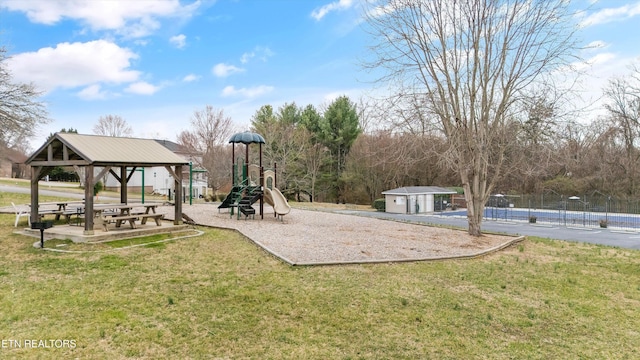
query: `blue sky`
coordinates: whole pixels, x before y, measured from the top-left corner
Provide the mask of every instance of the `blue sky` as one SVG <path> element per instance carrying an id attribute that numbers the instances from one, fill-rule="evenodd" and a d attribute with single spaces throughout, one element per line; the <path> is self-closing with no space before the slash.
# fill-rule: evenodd
<path id="1" fill-rule="evenodd" d="M 89 134 L 101 115 L 119 115 L 132 126 L 135 136 L 175 140 L 176 134 L 188 128 L 191 115 L 209 105 L 223 109 L 242 130 L 247 129 L 251 117 L 260 106 L 270 104 L 277 108 L 287 102 L 295 102 L 300 106 L 311 104 L 321 107 L 340 95 L 347 95 L 355 100 L 372 89 L 372 75 L 360 69 L 360 59 L 365 56 L 371 41 L 361 26 L 362 12 L 359 0 L 104 0 L 0 0 L 0 45 L 5 45 L 12 57 L 8 64 L 15 80 L 33 83 L 45 93 L 42 99 L 47 103 L 52 122 L 41 129 L 31 146 L 36 149 L 51 131 L 72 127 Z M 640 0 L 576 0 L 572 3 L 578 8 L 592 7 L 580 18 L 584 26 L 578 35 L 584 45 L 592 46 L 581 55 L 587 62 L 583 67 L 589 76 L 583 81 L 591 96 L 597 96 L 609 77 L 628 73 L 627 65 L 640 57 Z"/>

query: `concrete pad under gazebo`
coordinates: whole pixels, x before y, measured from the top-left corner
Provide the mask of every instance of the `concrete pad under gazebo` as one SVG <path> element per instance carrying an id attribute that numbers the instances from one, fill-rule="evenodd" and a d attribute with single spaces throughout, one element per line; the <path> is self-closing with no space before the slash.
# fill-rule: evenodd
<path id="1" fill-rule="evenodd" d="M 57 166 L 73 167 L 77 170 L 83 167 L 85 190 L 84 199 L 85 217 L 83 235 L 94 235 L 94 212 L 93 189 L 96 183 L 105 175 L 109 173 L 120 182 L 120 203 L 128 204 L 127 182 L 138 167 L 149 167 L 164 166 L 174 179 L 176 199 L 182 199 L 182 167 L 190 164 L 185 159 L 175 154 L 154 140 L 145 139 L 114 137 L 68 133 L 56 133 L 43 145 L 29 157 L 25 163 L 31 166 L 31 207 L 30 218 L 32 223 L 39 222 L 38 206 L 39 202 L 39 181 L 52 171 Z M 175 201 L 174 225 L 182 225 L 182 205 L 181 201 Z M 99 173 L 95 174 L 97 168 Z"/>

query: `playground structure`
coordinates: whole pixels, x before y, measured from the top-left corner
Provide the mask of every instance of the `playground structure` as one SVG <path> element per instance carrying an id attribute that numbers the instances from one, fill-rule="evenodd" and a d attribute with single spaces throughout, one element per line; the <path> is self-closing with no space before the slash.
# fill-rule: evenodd
<path id="1" fill-rule="evenodd" d="M 229 209 L 231 218 L 236 213 L 239 220 L 241 214 L 245 216 L 245 220 L 250 216 L 254 219 L 256 211 L 252 205 L 259 201 L 259 215 L 264 219 L 264 201 L 273 207 L 275 216 L 280 218 L 289 213 L 290 209 L 286 199 L 279 190 L 275 187 L 276 181 L 276 167 L 274 164 L 274 170 L 265 170 L 262 164 L 262 146 L 265 142 L 264 138 L 259 134 L 248 132 L 234 134 L 229 141 L 232 145 L 232 188 L 230 192 L 218 207 L 218 209 Z M 259 144 L 259 165 L 249 164 L 249 146 L 255 143 Z M 238 142 L 245 145 L 245 156 L 241 164 L 236 161 L 235 146 Z M 237 208 L 237 212 L 233 209 Z"/>

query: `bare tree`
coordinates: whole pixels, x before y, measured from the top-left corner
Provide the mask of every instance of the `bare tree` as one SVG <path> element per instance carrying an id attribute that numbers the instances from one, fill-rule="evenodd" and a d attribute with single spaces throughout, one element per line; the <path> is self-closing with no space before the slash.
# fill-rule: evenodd
<path id="1" fill-rule="evenodd" d="M 129 137 L 133 135 L 133 131 L 131 127 L 124 119 L 117 115 L 109 115 L 105 116 L 101 116 L 98 121 L 97 125 L 94 125 L 93 130 L 94 134 L 115 137 Z"/>
<path id="2" fill-rule="evenodd" d="M 609 114 L 610 128 L 609 134 L 611 139 L 614 140 L 613 144 L 620 144 L 619 155 L 609 161 L 613 160 L 623 170 L 621 180 L 626 183 L 626 194 L 634 196 L 637 195 L 639 186 L 636 179 L 640 173 L 640 166 L 637 165 L 640 158 L 640 152 L 638 148 L 638 144 L 640 137 L 640 68 L 633 66 L 632 77 L 612 79 L 604 91 L 607 102 L 605 106 Z"/>
<path id="3" fill-rule="evenodd" d="M 6 67 L 5 59 L 7 61 L 6 50 L 4 47 L 0 47 L 0 148 L 15 148 L 27 142 L 25 141 L 34 135 L 38 125 L 49 122 L 45 105 L 36 99 L 42 94 L 37 90 L 33 84 L 28 84 L 14 83 L 10 72 Z"/>
<path id="4" fill-rule="evenodd" d="M 369 66 L 386 69 L 383 79 L 402 85 L 400 96 L 409 96 L 418 99 L 427 120 L 436 122 L 448 142 L 448 149 L 443 153 L 445 163 L 459 175 L 467 203 L 468 229 L 470 234 L 480 236 L 484 206 L 501 175 L 505 149 L 511 139 L 506 136 L 508 121 L 521 94 L 534 83 L 544 80 L 546 75 L 569 64 L 576 46 L 573 37 L 576 28 L 568 8 L 569 2 L 562 0 L 471 0 L 462 1 L 441 0 L 390 0 L 370 2 L 367 18 L 371 33 L 377 41 L 373 48 L 376 58 Z"/>
<path id="5" fill-rule="evenodd" d="M 177 142 L 182 145 L 189 151 L 192 158 L 196 161 L 197 165 L 208 171 L 209 185 L 216 192 L 224 183 L 224 179 L 230 179 L 230 164 L 228 147 L 226 144 L 234 129 L 233 123 L 230 117 L 225 116 L 223 109 L 216 109 L 209 104 L 202 110 L 195 110 L 191 120 L 191 130 L 184 131 L 179 134 L 177 138 Z"/>

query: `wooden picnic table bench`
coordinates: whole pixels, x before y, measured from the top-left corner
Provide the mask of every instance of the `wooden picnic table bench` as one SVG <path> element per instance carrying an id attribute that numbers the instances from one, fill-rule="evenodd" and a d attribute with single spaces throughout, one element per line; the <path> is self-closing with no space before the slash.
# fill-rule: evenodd
<path id="1" fill-rule="evenodd" d="M 157 226 L 161 226 L 161 221 L 164 217 L 164 214 L 159 214 L 152 213 L 148 214 L 140 214 L 141 219 L 141 223 L 142 225 L 146 224 L 147 220 L 152 218 L 155 222 Z"/>
<path id="2" fill-rule="evenodd" d="M 64 211 L 61 215 L 63 215 L 67 224 L 70 224 L 73 216 L 76 215 L 76 225 L 78 225 L 81 223 L 81 219 L 84 218 L 84 206 L 81 207 L 79 206 L 74 209 L 68 209 Z"/>
<path id="3" fill-rule="evenodd" d="M 161 219 L 165 216 L 162 214 L 156 214 L 155 210 L 159 204 L 116 204 L 114 205 L 103 205 L 94 210 L 99 221 L 102 224 L 104 231 L 108 231 L 108 224 L 116 222 L 115 223 L 116 228 L 119 228 L 123 222 L 128 222 L 133 230 L 136 228 L 136 221 L 140 220 L 143 225 L 147 222 L 148 219 L 153 219 L 156 223 L 157 226 L 161 226 Z M 137 207 L 143 207 L 145 208 L 144 212 L 132 212 L 131 210 Z"/>
<path id="4" fill-rule="evenodd" d="M 38 204 L 38 210 L 39 222 L 46 215 L 55 215 L 55 219 L 56 221 L 60 219 L 61 215 L 65 215 L 66 217 L 67 210 L 66 208 L 71 204 L 78 204 L 84 208 L 84 203 L 80 201 L 72 201 L 74 202 L 66 201 L 60 201 L 58 202 L 46 202 Z M 42 208 L 49 206 L 53 208 L 47 209 Z"/>

